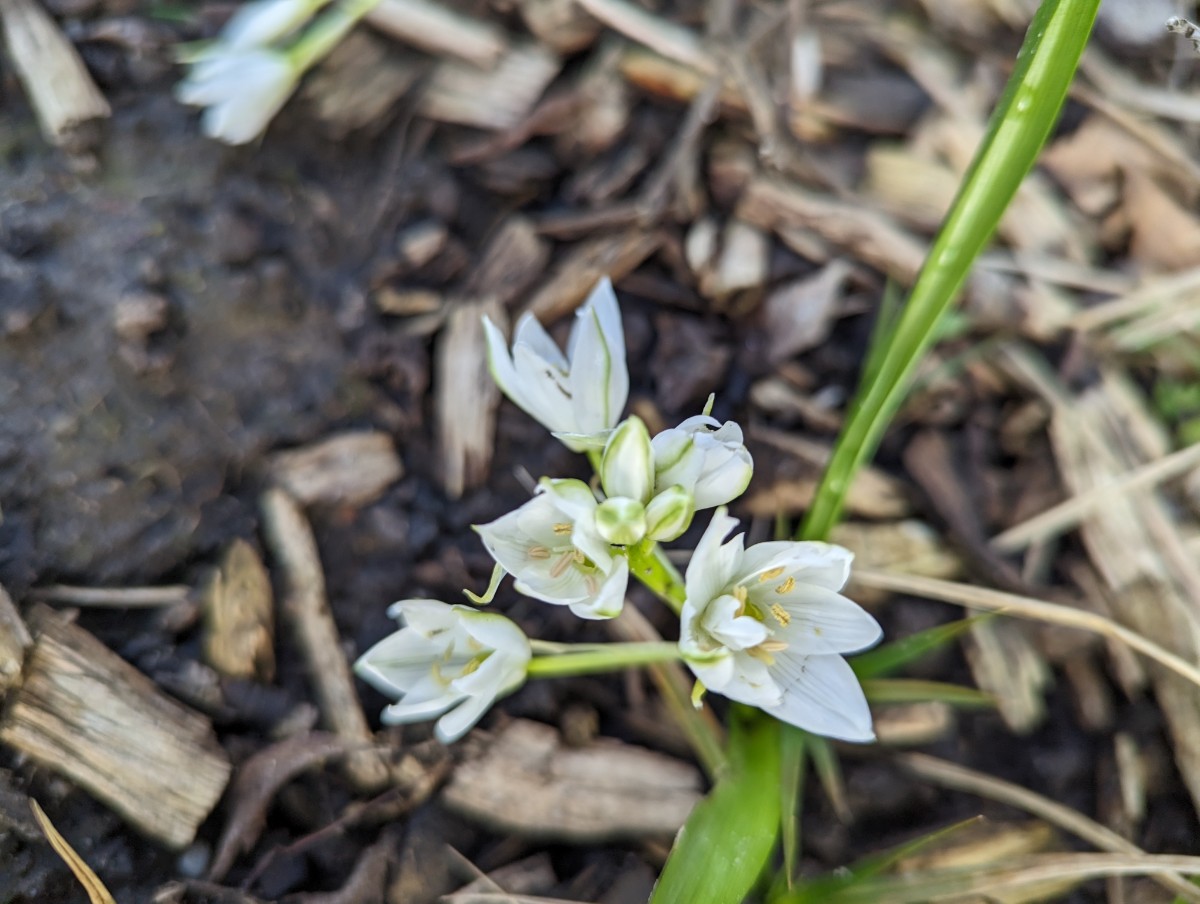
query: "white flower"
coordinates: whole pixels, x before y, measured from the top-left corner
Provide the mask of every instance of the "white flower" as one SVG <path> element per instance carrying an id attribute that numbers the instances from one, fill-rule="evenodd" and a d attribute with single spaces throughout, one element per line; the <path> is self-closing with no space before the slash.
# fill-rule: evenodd
<path id="1" fill-rule="evenodd" d="M 743 442 L 743 435 L 739 425 L 731 421 L 722 424 L 706 414 L 685 419 L 678 427 L 666 430 L 655 436 L 652 442 L 656 472 L 655 491 L 660 492 L 673 485 L 681 486 L 692 494 L 697 511 L 729 503 L 746 490 L 753 472 L 753 461 Z"/>
<path id="2" fill-rule="evenodd" d="M 575 614 L 587 619 L 604 619 L 616 616 L 622 610 L 628 579 L 628 562 L 624 555 L 601 536 L 596 526 L 597 500 L 587 485 L 578 480 L 546 480 L 541 483 L 536 496 L 516 510 L 490 523 L 475 527 L 488 551 L 503 569 L 514 576 L 516 589 L 523 594 L 554 604 L 567 605 Z"/>
<path id="3" fill-rule="evenodd" d="M 283 51 L 253 47 L 245 50 L 231 48 L 225 52 L 207 54 L 194 65 L 188 76 L 176 89 L 176 97 L 185 104 L 207 107 L 202 120 L 204 134 L 231 144 L 243 144 L 257 137 L 294 91 L 300 72 Z"/>
<path id="4" fill-rule="evenodd" d="M 400 699 L 382 712 L 383 723 L 402 724 L 439 717 L 434 733 L 445 744 L 458 739 L 480 720 L 496 699 L 513 691 L 524 682 L 531 653 L 530 643 L 519 627 L 504 616 L 430 599 L 409 599 L 392 604 L 388 615 L 402 620 L 404 626 L 372 647 L 355 663 L 355 673 L 383 693 Z"/>
<path id="5" fill-rule="evenodd" d="M 813 733 L 851 741 L 870 741 L 874 737 L 869 709 L 856 676 L 840 654 L 861 650 L 876 643 L 883 633 L 874 618 L 838 592 L 848 578 L 852 554 L 839 546 L 812 542 L 767 542 L 743 550 L 743 534 L 721 543 L 738 522 L 718 508 L 694 552 L 686 574 L 687 598 L 681 614 L 680 653 L 707 689 L 760 708 L 778 718 Z"/>
<path id="6" fill-rule="evenodd" d="M 578 310 L 565 357 L 533 315 L 526 312 L 518 322 L 510 355 L 503 333 L 488 318 L 484 317 L 489 363 L 493 376 L 503 393 L 574 451 L 583 451 L 595 444 L 595 435 L 611 429 L 617 423 L 628 396 L 629 381 L 620 313 L 610 281 L 606 278 L 599 282 Z"/>
<path id="7" fill-rule="evenodd" d="M 241 5 L 229 19 L 213 49 L 224 47 L 232 49 L 244 50 L 266 45 L 285 37 L 307 22 L 312 16 L 328 0 L 252 0 Z"/>

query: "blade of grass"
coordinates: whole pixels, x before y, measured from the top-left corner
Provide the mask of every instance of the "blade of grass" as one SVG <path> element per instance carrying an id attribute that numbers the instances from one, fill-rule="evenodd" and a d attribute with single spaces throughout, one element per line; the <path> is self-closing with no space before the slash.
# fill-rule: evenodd
<path id="1" fill-rule="evenodd" d="M 679 834 L 652 894 L 649 904 L 739 904 L 754 887 L 774 850 L 780 827 L 781 738 L 777 720 L 751 718 L 747 707 L 732 707 L 729 745 L 730 771 L 719 779 L 710 794 L 695 807 Z"/>
<path id="2" fill-rule="evenodd" d="M 840 516 L 848 488 L 857 470 L 872 457 L 888 424 L 902 402 L 917 365 L 932 341 L 938 323 L 956 297 L 975 259 L 994 233 L 1003 213 L 1029 170 L 1056 122 L 1080 56 L 1090 34 L 1100 0 L 1045 0 L 1032 20 L 1004 94 L 989 123 L 988 131 L 934 242 L 906 305 L 884 343 L 872 350 L 864 379 L 799 534 L 804 539 L 824 539 Z"/>
<path id="3" fill-rule="evenodd" d="M 982 817 L 977 816 L 930 833 L 885 852 L 862 859 L 850 867 L 849 871 L 815 878 L 799 884 L 790 894 L 777 895 L 771 898 L 771 904 L 833 904 L 841 900 L 839 894 L 872 879 L 901 861 L 914 855 L 927 846 L 939 842 L 960 831 L 980 821 Z"/>
<path id="4" fill-rule="evenodd" d="M 995 615 L 981 615 L 936 626 L 879 647 L 869 652 L 855 656 L 849 663 L 860 680 L 883 677 L 893 674 L 904 666 L 926 655 L 951 643 L 979 620 L 991 618 Z"/>
<path id="5" fill-rule="evenodd" d="M 116 904 L 115 900 L 96 874 L 57 830 L 38 803 L 31 798 L 29 802 L 31 810 L 51 847 L 65 863 L 84 889 L 91 904 Z"/>
<path id="6" fill-rule="evenodd" d="M 801 809 L 808 758 L 807 733 L 785 728 L 781 738 L 781 839 L 784 859 L 783 876 L 788 889 L 792 885 L 801 848 Z"/>
<path id="7" fill-rule="evenodd" d="M 953 706 L 968 708 L 989 708 L 995 706 L 995 699 L 989 694 L 976 688 L 943 682 L 908 679 L 869 679 L 862 682 L 864 693 L 871 703 L 895 703 L 940 702 Z"/>

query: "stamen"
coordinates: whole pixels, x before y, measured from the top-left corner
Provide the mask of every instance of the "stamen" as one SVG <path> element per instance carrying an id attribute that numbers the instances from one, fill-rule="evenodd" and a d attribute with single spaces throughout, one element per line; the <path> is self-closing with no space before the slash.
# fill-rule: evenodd
<path id="1" fill-rule="evenodd" d="M 781 652 L 788 648 L 788 644 L 783 641 L 769 639 L 759 644 L 757 648 L 762 650 L 767 653 L 771 654 Z"/>
<path id="2" fill-rule="evenodd" d="M 778 603 L 774 603 L 770 608 L 771 613 L 779 624 L 785 628 L 790 623 L 791 615 Z"/>
<path id="3" fill-rule="evenodd" d="M 573 561 L 580 566 L 587 562 L 587 556 L 579 549 L 574 549 L 572 555 Z"/>
<path id="4" fill-rule="evenodd" d="M 760 574 L 758 580 L 760 583 L 772 580 L 782 575 L 785 570 L 785 566 L 778 566 Z"/>
<path id="5" fill-rule="evenodd" d="M 551 568 L 549 572 L 550 577 L 557 578 L 561 576 L 573 562 L 573 553 L 566 553 L 559 558 Z"/>
<path id="6" fill-rule="evenodd" d="M 529 548 L 527 552 L 528 556 L 533 559 L 548 559 L 551 554 L 551 550 L 544 546 L 536 545 Z"/>
<path id="7" fill-rule="evenodd" d="M 781 595 L 789 592 L 796 586 L 796 581 L 793 576 L 789 576 L 786 580 L 782 582 L 775 588 L 775 592 Z"/>
<path id="8" fill-rule="evenodd" d="M 585 578 L 585 586 L 590 596 L 594 596 L 599 593 L 600 583 L 594 574 L 588 574 Z"/>
<path id="9" fill-rule="evenodd" d="M 775 660 L 770 651 L 766 650 L 765 643 L 746 650 L 749 655 L 769 666 L 773 665 Z"/>
<path id="10" fill-rule="evenodd" d="M 554 533 L 558 535 L 568 535 L 572 533 L 572 525 L 569 523 L 555 523 L 553 526 Z"/>

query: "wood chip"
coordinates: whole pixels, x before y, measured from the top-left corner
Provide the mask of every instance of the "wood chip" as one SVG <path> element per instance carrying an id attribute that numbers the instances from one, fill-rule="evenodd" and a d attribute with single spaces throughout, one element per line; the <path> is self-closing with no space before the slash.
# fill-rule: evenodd
<path id="1" fill-rule="evenodd" d="M 619 234 L 599 237 L 576 245 L 562 256 L 554 272 L 523 309 L 531 312 L 544 323 L 549 323 L 574 311 L 585 299 L 602 277 L 609 276 L 615 283 L 638 266 L 661 246 L 662 238 L 659 233 L 630 230 Z"/>
<path id="2" fill-rule="evenodd" d="M 962 561 L 929 525 L 914 519 L 876 524 L 863 522 L 844 522 L 836 526 L 830 536 L 831 541 L 846 547 L 855 553 L 857 564 L 863 567 L 951 580 L 959 577 L 964 569 Z M 868 604 L 880 602 L 890 595 L 873 589 L 854 585 L 852 572 L 850 595 L 857 601 Z"/>
<path id="3" fill-rule="evenodd" d="M 322 504 L 358 507 L 366 505 L 380 497 L 388 487 L 403 475 L 403 467 L 390 436 L 380 431 L 356 431 L 333 436 L 308 446 L 276 453 L 269 458 L 268 469 L 274 480 L 302 505 Z"/>
<path id="4" fill-rule="evenodd" d="M 954 709 L 942 701 L 925 702 L 881 707 L 875 712 L 873 722 L 878 743 L 888 747 L 905 747 L 922 746 L 947 738 L 956 728 Z"/>
<path id="5" fill-rule="evenodd" d="M 838 302 L 853 268 L 844 260 L 834 260 L 814 274 L 784 283 L 771 290 L 763 305 L 763 326 L 768 340 L 768 358 L 774 364 L 821 344 L 830 334 Z"/>
<path id="6" fill-rule="evenodd" d="M 584 749 L 565 749 L 553 727 L 518 719 L 504 728 L 480 758 L 460 764 L 441 798 L 448 807 L 495 830 L 528 839 L 553 840 L 558 843 L 590 844 L 673 835 L 682 825 L 700 796 L 700 774 L 688 763 L 610 739 L 601 739 Z"/>
<path id="7" fill-rule="evenodd" d="M 748 185 L 737 208 L 737 217 L 764 228 L 778 230 L 791 229 L 811 230 L 855 259 L 867 263 L 906 286 L 912 285 L 924 260 L 926 249 L 924 243 L 900 228 L 885 215 L 852 201 L 836 199 L 772 177 L 760 176 Z"/>
<path id="8" fill-rule="evenodd" d="M 529 114 L 561 67 L 561 59 L 538 43 L 515 44 L 491 69 L 484 70 L 464 63 L 446 61 L 437 66 L 422 96 L 420 112 L 431 119 L 486 129 L 504 129 L 514 127 Z"/>
<path id="9" fill-rule="evenodd" d="M 484 70 L 492 69 L 509 48 L 509 41 L 503 30 L 489 22 L 463 15 L 450 7 L 430 0 L 379 0 L 365 18 L 369 24 L 391 37 L 424 50 L 436 56 L 457 59 Z"/>
<path id="10" fill-rule="evenodd" d="M 96 86 L 78 54 L 54 21 L 35 0 L 1 0 L 0 19 L 3 23 L 9 57 L 25 88 L 45 138 L 55 145 L 69 144 L 77 127 L 91 120 L 111 116 L 110 107 Z"/>
<path id="11" fill-rule="evenodd" d="M 443 486 L 450 498 L 459 499 L 466 489 L 479 486 L 488 475 L 493 451 L 495 414 L 501 396 L 489 372 L 482 318 L 485 314 L 500 325 L 505 320 L 502 308 L 495 301 L 458 303 L 452 309 L 437 348 L 435 386 L 435 409 Z"/>
<path id="12" fill-rule="evenodd" d="M 260 501 L 266 537 L 282 573 L 281 617 L 293 631 L 308 669 L 323 719 L 339 738 L 368 748 L 347 758 L 347 775 L 363 790 L 379 790 L 389 779 L 387 765 L 373 749 L 373 739 L 356 692 L 350 668 L 343 653 L 338 634 L 326 597 L 324 579 L 315 539 L 299 505 L 282 489 L 268 489 Z"/>
<path id="13" fill-rule="evenodd" d="M 0 723 L 0 741 L 82 787 L 146 835 L 176 850 L 189 844 L 223 792 L 231 770 L 207 719 L 167 697 L 151 681 L 81 628 L 47 607 L 37 606 L 28 621 L 36 640 L 28 655 L 21 687 L 10 691 L 8 705 Z"/>
<path id="14" fill-rule="evenodd" d="M 386 40 L 362 31 L 354 31 L 341 42 L 303 85 L 300 95 L 308 101 L 330 137 L 341 138 L 358 129 L 366 128 L 381 121 L 392 107 L 414 86 L 428 67 L 422 61 L 402 56 Z"/>
<path id="15" fill-rule="evenodd" d="M 204 625 L 202 643 L 206 662 L 227 677 L 272 681 L 275 669 L 273 597 L 269 576 L 256 551 L 246 540 L 237 539 L 227 549 L 218 570 L 214 572 L 202 594 Z"/>

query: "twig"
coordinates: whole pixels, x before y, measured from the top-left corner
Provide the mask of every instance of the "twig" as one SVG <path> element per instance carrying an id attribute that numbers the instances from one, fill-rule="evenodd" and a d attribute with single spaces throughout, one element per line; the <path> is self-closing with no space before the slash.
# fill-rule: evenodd
<path id="1" fill-rule="evenodd" d="M 350 669 L 342 653 L 336 628 L 326 600 L 324 580 L 315 540 L 310 527 L 296 502 L 283 490 L 269 489 L 263 495 L 260 502 L 268 541 L 283 573 L 282 615 L 292 625 L 306 661 L 323 717 L 336 735 L 344 740 L 372 745 L 373 739 L 355 690 Z M 347 757 L 347 774 L 363 790 L 376 790 L 388 781 L 388 768 L 376 751 L 366 750 Z"/>
<path id="2" fill-rule="evenodd" d="M 1014 594 L 953 582 L 896 573 L 857 569 L 852 578 L 866 587 L 914 595 L 969 607 L 1001 612 L 1006 615 L 1090 631 L 1112 639 L 1117 639 L 1200 687 L 1200 668 L 1142 636 L 1111 620 L 1095 614 Z"/>
<path id="3" fill-rule="evenodd" d="M 1070 498 L 1031 518 L 1006 530 L 992 539 L 991 544 L 997 550 L 1007 553 L 1016 552 L 1034 543 L 1054 537 L 1076 526 L 1098 506 L 1109 502 L 1113 495 L 1151 487 L 1179 476 L 1200 465 L 1200 444 L 1194 444 L 1127 472 L 1114 482 L 1093 488 Z"/>
<path id="4" fill-rule="evenodd" d="M 85 587 L 59 584 L 34 589 L 31 593 L 32 598 L 42 601 L 83 607 L 150 608 L 179 604 L 187 601 L 192 591 L 188 585 L 166 585 L 157 587 L 115 588 Z"/>
<path id="5" fill-rule="evenodd" d="M 68 142 L 73 128 L 87 121 L 111 115 L 110 107 L 91 78 L 78 54 L 47 13 L 33 0 L 0 0 L 0 17 L 3 21 L 10 58 L 25 88 L 46 139 L 58 146 Z"/>
<path id="6" fill-rule="evenodd" d="M 900 766 L 918 777 L 950 789 L 961 791 L 1003 803 L 1030 813 L 1073 834 L 1100 849 L 1118 853 L 1142 855 L 1146 852 L 1115 832 L 1077 811 L 1023 787 L 965 767 L 923 753 L 907 753 L 897 756 Z M 1154 878 L 1175 893 L 1193 902 L 1200 902 L 1200 889 L 1179 875 L 1161 875 Z"/>

